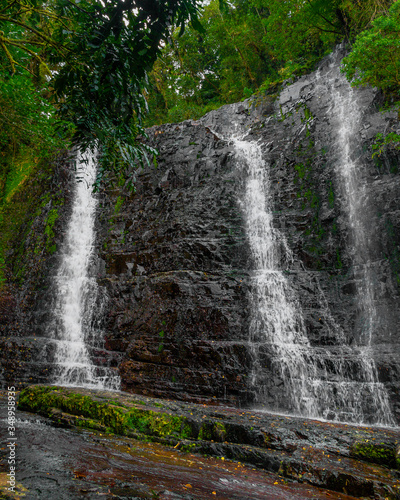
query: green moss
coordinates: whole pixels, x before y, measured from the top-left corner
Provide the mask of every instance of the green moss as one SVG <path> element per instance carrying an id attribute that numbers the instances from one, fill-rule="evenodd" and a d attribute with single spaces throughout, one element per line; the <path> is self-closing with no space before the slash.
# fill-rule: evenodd
<path id="1" fill-rule="evenodd" d="M 124 197 L 122 196 L 118 196 L 114 209 L 114 213 L 115 215 L 119 214 L 119 213 L 124 202 Z"/>
<path id="2" fill-rule="evenodd" d="M 9 238 L 13 236 L 14 232 L 18 232 L 21 221 L 26 212 L 25 208 L 29 203 L 32 197 L 32 193 L 28 185 L 31 178 L 36 174 L 39 165 L 38 158 L 34 157 L 30 148 L 21 146 L 15 156 L 14 152 L 3 153 L 0 164 L 0 258 L 4 260 Z M 22 191 L 26 191 L 21 200 L 18 196 Z"/>
<path id="3" fill-rule="evenodd" d="M 48 252 L 52 254 L 56 250 L 56 246 L 53 242 L 55 237 L 54 229 L 54 225 L 59 216 L 57 207 L 50 210 L 50 211 L 47 217 L 46 223 L 44 231 L 47 237 L 46 242 L 46 248 Z"/>
<path id="4" fill-rule="evenodd" d="M 227 430 L 223 422 L 206 421 L 202 423 L 199 433 L 199 439 L 207 441 L 211 441 L 222 442 L 226 440 Z"/>
<path id="5" fill-rule="evenodd" d="M 216 422 L 214 426 L 214 430 L 215 438 L 216 441 L 223 442 L 226 440 L 226 436 L 227 432 L 225 426 L 222 422 Z"/>
<path id="6" fill-rule="evenodd" d="M 307 173 L 308 173 L 308 169 L 305 163 L 299 163 L 294 166 L 295 170 L 297 171 L 298 177 L 300 180 L 304 179 Z"/>
<path id="7" fill-rule="evenodd" d="M 296 187 L 296 194 L 307 219 L 307 223 L 303 230 L 304 250 L 312 257 L 307 264 L 314 269 L 337 268 L 342 268 L 341 257 L 327 251 L 326 242 L 337 233 L 337 226 L 334 218 L 330 224 L 321 220 L 322 201 L 327 199 L 330 208 L 334 208 L 335 202 L 335 194 L 332 181 L 328 181 L 327 185 L 321 184 L 317 170 L 324 167 L 323 157 L 326 153 L 326 148 L 316 149 L 311 136 L 305 133 L 295 152 L 298 161 L 294 166 L 295 173 L 293 181 Z M 311 125 L 312 116 L 305 107 L 298 111 L 302 111 L 301 122 Z M 325 258 L 329 255 L 330 263 Z"/>
<path id="8" fill-rule="evenodd" d="M 128 435 L 133 431 L 150 436 L 163 437 L 174 437 L 178 439 L 197 438 L 196 425 L 183 416 L 176 416 L 166 413 L 143 409 L 122 407 L 115 403 L 94 401 L 91 397 L 69 392 L 61 388 L 33 386 L 25 389 L 20 393 L 18 407 L 22 410 L 32 411 L 51 418 L 54 408 L 78 417 L 76 424 L 82 427 L 95 428 L 100 425 L 106 427 L 111 432 L 122 435 Z"/>
<path id="9" fill-rule="evenodd" d="M 32 193 L 27 190 L 27 185 L 30 178 L 36 171 L 37 164 L 37 160 L 30 157 L 29 151 L 25 151 L 16 157 L 8 160 L 3 158 L 3 162 L 0 166 L 1 187 L 0 192 L 0 287 L 6 282 L 4 274 L 6 266 L 6 257 L 7 253 L 11 248 L 11 241 L 18 237 L 21 241 L 21 227 L 27 214 L 31 209 Z M 26 190 L 26 194 L 20 195 Z"/>
<path id="10" fill-rule="evenodd" d="M 51 201 L 51 197 L 50 193 L 44 193 L 41 199 L 40 207 L 41 206 L 43 208 Z M 40 210 L 39 213 L 37 214 L 40 214 Z"/>
<path id="11" fill-rule="evenodd" d="M 180 451 L 187 452 L 187 453 L 191 453 L 195 452 L 198 445 L 197 443 L 193 443 L 189 444 L 185 444 L 180 447 Z"/>
<path id="12" fill-rule="evenodd" d="M 29 151 L 23 151 L 16 157 L 11 160 L 9 166 L 4 187 L 3 195 L 3 199 L 6 203 L 11 201 L 14 194 L 21 189 L 22 186 L 33 172 L 38 162 L 37 158 L 32 158 Z"/>
<path id="13" fill-rule="evenodd" d="M 43 250 L 48 254 L 53 254 L 56 250 L 54 239 L 54 225 L 58 216 L 57 207 L 64 204 L 61 190 L 57 193 L 51 194 L 51 181 L 53 177 L 54 165 L 47 160 L 40 161 L 32 156 L 32 152 L 22 150 L 12 161 L 5 159 L 0 165 L 0 218 L 0 287 L 6 283 L 5 276 L 6 271 L 11 280 L 21 284 L 25 279 L 25 274 L 33 271 L 39 275 L 40 268 L 44 261 L 35 257 L 43 254 Z M 41 218 L 39 224 L 35 223 L 43 211 L 47 214 L 45 223 Z M 53 210 L 46 209 L 50 202 L 53 206 Z"/>
<path id="14" fill-rule="evenodd" d="M 163 340 L 165 336 L 165 334 L 163 330 L 161 330 L 158 334 L 161 340 L 161 341 L 158 347 L 158 353 L 159 353 L 163 352 L 164 348 L 164 342 Z"/>
<path id="15" fill-rule="evenodd" d="M 366 440 L 364 441 L 359 441 L 352 444 L 350 450 L 351 456 L 359 459 L 393 468 L 397 466 L 399 468 L 398 460 L 396 457 L 396 452 L 395 447 L 384 443 L 377 443 Z"/>
<path id="16" fill-rule="evenodd" d="M 212 422 L 207 421 L 202 423 L 199 433 L 199 439 L 209 441 L 213 440 L 214 435 L 213 430 L 214 432 L 214 426 Z"/>
<path id="17" fill-rule="evenodd" d="M 75 424 L 79 427 L 106 432 L 107 432 L 107 428 L 94 420 L 88 419 L 76 419 Z"/>
<path id="18" fill-rule="evenodd" d="M 177 416 L 173 416 L 166 413 L 160 413 L 149 410 L 144 410 L 136 409 L 134 410 L 130 410 L 128 417 L 129 427 L 134 429 L 141 433 L 161 437 L 172 436 L 181 439 L 185 439 L 194 437 L 192 427 L 185 417 Z"/>

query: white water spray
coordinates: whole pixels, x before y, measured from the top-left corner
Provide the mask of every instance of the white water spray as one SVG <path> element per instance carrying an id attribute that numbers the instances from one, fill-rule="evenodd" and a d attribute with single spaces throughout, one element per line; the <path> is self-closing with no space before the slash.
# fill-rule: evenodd
<path id="1" fill-rule="evenodd" d="M 250 341 L 254 362 L 252 374 L 252 385 L 256 390 L 258 403 L 266 406 L 270 410 L 286 410 L 293 414 L 317 418 L 360 423 L 371 422 L 388 425 L 393 423 L 387 398 L 381 384 L 377 383 L 372 367 L 373 363 L 370 358 L 366 359 L 361 349 L 340 345 L 329 348 L 311 346 L 306 334 L 300 303 L 282 269 L 282 262 L 291 263 L 293 259 L 284 236 L 273 225 L 272 205 L 268 167 L 263 160 L 261 148 L 255 143 L 233 139 L 238 160 L 247 175 L 245 193 L 242 205 L 246 220 L 247 231 L 254 267 L 251 282 L 251 306 Z M 272 385 L 278 386 L 281 393 L 279 401 L 268 393 L 273 378 Z M 344 335 L 332 320 L 332 327 L 339 343 L 343 343 Z"/>
<path id="2" fill-rule="evenodd" d="M 385 387 L 379 380 L 376 366 L 373 357 L 372 346 L 374 334 L 380 326 L 374 296 L 375 283 L 373 265 L 371 261 L 371 252 L 373 244 L 370 240 L 371 229 L 368 215 L 370 202 L 368 198 L 368 194 L 360 172 L 362 168 L 355 154 L 356 135 L 362 127 L 362 118 L 356 93 L 340 70 L 339 55 L 334 52 L 330 66 L 330 70 L 320 85 L 320 90 L 331 93 L 332 106 L 328 114 L 335 116 L 338 123 L 336 145 L 337 143 L 336 174 L 343 190 L 350 231 L 350 244 L 353 250 L 353 259 L 354 273 L 357 278 L 357 299 L 361 314 L 359 322 L 360 331 L 357 350 L 365 382 L 374 389 L 371 402 L 376 409 L 379 423 L 394 425 L 394 419 L 391 412 L 388 396 Z"/>
<path id="3" fill-rule="evenodd" d="M 94 226 L 97 200 L 92 191 L 96 173 L 95 157 L 87 153 L 78 155 L 75 194 L 70 221 L 68 225 L 66 238 L 62 252 L 61 263 L 56 278 L 55 330 L 51 332 L 56 341 L 55 366 L 55 383 L 66 386 L 81 386 L 91 388 L 118 390 L 120 385 L 119 375 L 108 367 L 97 367 L 92 363 L 88 347 L 95 349 L 101 346 L 101 332 L 97 327 L 96 313 L 100 313 L 98 305 L 99 299 L 98 286 L 95 278 L 88 275 L 92 260 L 95 235 Z"/>
<path id="4" fill-rule="evenodd" d="M 263 161 L 260 148 L 257 144 L 238 140 L 234 140 L 237 157 L 247 169 L 247 179 L 243 205 L 246 217 L 247 232 L 252 253 L 254 266 L 252 277 L 250 339 L 255 362 L 252 374 L 252 384 L 260 388 L 259 399 L 263 400 L 263 370 L 260 353 L 260 349 L 270 349 L 268 354 L 271 360 L 273 372 L 278 374 L 284 385 L 283 389 L 291 399 L 291 409 L 300 414 L 313 415 L 316 410 L 316 400 L 307 388 L 308 372 L 306 361 L 303 355 L 304 349 L 309 343 L 304 333 L 303 320 L 300 307 L 292 293 L 286 278 L 278 265 L 281 259 L 288 257 L 288 249 L 283 236 L 273 226 L 272 208 L 269 196 L 270 184 L 267 170 Z"/>
<path id="5" fill-rule="evenodd" d="M 373 333 L 377 326 L 378 317 L 374 301 L 373 271 L 371 267 L 370 256 L 371 244 L 368 237 L 371 231 L 366 220 L 368 209 L 368 196 L 359 171 L 360 166 L 354 156 L 354 138 L 362 123 L 360 110 L 355 93 L 346 79 L 340 72 L 338 64 L 333 60 L 331 73 L 326 79 L 326 86 L 331 91 L 332 107 L 330 111 L 335 117 L 338 122 L 337 137 L 337 145 L 336 172 L 343 190 L 350 231 L 350 244 L 354 250 L 353 264 L 360 277 L 358 287 L 359 304 L 362 310 L 361 328 L 363 337 L 362 342 L 370 347 Z M 338 81 L 342 83 L 341 92 L 334 83 Z"/>

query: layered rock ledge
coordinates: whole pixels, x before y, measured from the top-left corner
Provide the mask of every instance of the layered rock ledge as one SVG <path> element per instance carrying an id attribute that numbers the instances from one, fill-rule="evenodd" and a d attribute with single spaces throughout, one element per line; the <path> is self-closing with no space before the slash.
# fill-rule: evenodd
<path id="1" fill-rule="evenodd" d="M 157 399 L 143 396 L 112 392 L 38 385 L 28 387 L 20 393 L 18 407 L 22 410 L 36 413 L 51 419 L 56 426 L 85 428 L 104 433 L 112 433 L 143 441 L 149 441 L 163 444 L 181 451 L 219 457 L 249 464 L 291 482 L 303 483 L 324 489 L 327 495 L 331 492 L 334 498 L 400 499 L 400 436 L 398 430 L 330 423 L 226 407 L 219 407 Z M 338 492 L 346 496 L 336 496 Z"/>

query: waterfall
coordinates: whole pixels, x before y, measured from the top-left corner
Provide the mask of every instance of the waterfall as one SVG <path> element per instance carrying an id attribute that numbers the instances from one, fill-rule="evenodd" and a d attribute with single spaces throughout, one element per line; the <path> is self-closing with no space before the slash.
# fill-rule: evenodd
<path id="1" fill-rule="evenodd" d="M 52 326 L 50 334 L 56 340 L 55 365 L 55 383 L 66 386 L 81 386 L 92 388 L 118 390 L 120 385 L 119 377 L 111 368 L 95 366 L 91 360 L 90 352 L 102 347 L 102 333 L 98 325 L 105 298 L 101 296 L 95 277 L 90 272 L 93 261 L 93 252 L 95 236 L 94 226 L 97 202 L 92 186 L 96 175 L 96 166 L 94 154 L 85 153 L 78 155 L 74 198 L 71 217 L 67 228 L 65 241 L 61 253 L 61 263 L 55 281 L 56 295 Z"/>
<path id="2" fill-rule="evenodd" d="M 282 388 L 291 402 L 291 408 L 295 413 L 315 416 L 317 402 L 309 387 L 308 381 L 309 377 L 306 355 L 309 345 L 305 332 L 300 306 L 279 266 L 281 259 L 290 258 L 290 253 L 283 235 L 273 227 L 273 222 L 271 201 L 268 195 L 270 187 L 268 173 L 261 154 L 261 149 L 257 144 L 234 139 L 236 154 L 241 164 L 247 166 L 247 178 L 244 198 L 242 205 L 245 212 L 248 237 L 252 253 L 254 266 L 251 283 L 251 304 L 252 310 L 250 326 L 250 344 L 252 348 L 254 363 L 252 374 L 252 385 L 259 388 L 258 400 L 263 401 L 265 384 L 260 350 L 267 349 L 271 364 L 271 372 L 275 373 L 283 384 Z"/>
<path id="3" fill-rule="evenodd" d="M 270 191 L 269 166 L 264 162 L 260 146 L 256 143 L 233 139 L 238 163 L 245 170 L 246 176 L 245 192 L 241 203 L 245 218 L 253 265 L 250 287 L 251 316 L 250 320 L 249 339 L 253 357 L 253 368 L 251 376 L 251 384 L 256 393 L 256 402 L 267 409 L 309 417 L 357 423 L 394 424 L 387 397 L 382 384 L 378 383 L 372 358 L 367 356 L 364 347 L 352 348 L 344 343 L 345 336 L 327 311 L 328 320 L 325 327 L 333 331 L 338 345 L 332 347 L 312 346 L 307 337 L 301 306 L 290 282 L 290 269 L 293 259 L 284 235 L 273 226 L 273 207 Z M 326 304 L 321 304 L 321 308 L 326 308 Z"/>
<path id="4" fill-rule="evenodd" d="M 374 334 L 380 326 L 374 296 L 375 280 L 372 259 L 373 242 L 370 237 L 372 230 L 370 226 L 370 204 L 367 191 L 361 173 L 363 166 L 358 160 L 356 152 L 357 134 L 362 126 L 361 106 L 358 101 L 356 93 L 340 70 L 340 49 L 331 55 L 329 70 L 322 83 L 319 73 L 316 91 L 330 92 L 332 101 L 331 109 L 327 113 L 336 117 L 337 130 L 336 145 L 337 154 L 335 160 L 337 178 L 343 190 L 344 208 L 348 216 L 348 224 L 350 232 L 349 245 L 351 250 L 355 275 L 357 279 L 357 298 L 360 315 L 358 322 L 358 354 L 362 368 L 365 383 L 371 387 L 371 403 L 379 414 L 378 422 L 386 424 L 394 424 L 387 393 L 383 384 L 379 382 L 377 370 L 373 357 L 373 342 Z"/>
<path id="5" fill-rule="evenodd" d="M 355 93 L 344 76 L 340 74 L 339 65 L 334 58 L 331 64 L 331 73 L 327 76 L 325 84 L 325 91 L 330 88 L 332 102 L 332 106 L 329 112 L 336 116 L 337 124 L 337 131 L 336 146 L 337 156 L 335 160 L 337 177 L 342 187 L 350 232 L 349 246 L 353 249 L 353 263 L 355 271 L 359 273 L 358 294 L 358 300 L 362 315 L 360 323 L 362 340 L 364 345 L 370 347 L 374 330 L 378 325 L 377 311 L 374 305 L 374 286 L 373 271 L 370 260 L 370 252 L 372 245 L 368 238 L 372 228 L 368 226 L 368 215 L 369 208 L 368 195 L 359 170 L 361 166 L 355 157 L 354 144 L 355 136 L 361 125 L 361 114 Z M 337 84 L 338 80 L 342 84 L 340 92 Z"/>

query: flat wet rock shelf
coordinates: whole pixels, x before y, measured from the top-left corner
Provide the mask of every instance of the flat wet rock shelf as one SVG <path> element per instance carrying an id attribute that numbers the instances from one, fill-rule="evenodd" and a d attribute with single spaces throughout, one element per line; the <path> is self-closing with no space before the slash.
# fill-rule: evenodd
<path id="1" fill-rule="evenodd" d="M 277 487 L 282 486 L 281 496 L 268 495 L 260 498 L 342 498 L 400 499 L 400 438 L 398 430 L 387 428 L 367 427 L 302 419 L 234 408 L 163 400 L 136 395 L 87 389 L 37 385 L 28 387 L 20 393 L 18 406 L 19 410 L 36 413 L 51 420 L 55 426 L 62 427 L 88 429 L 101 436 L 105 433 L 123 436 L 129 440 L 166 445 L 174 453 L 218 457 L 223 463 L 231 461 L 252 466 L 253 470 L 265 471 L 265 481 L 269 484 L 272 472 Z M 297 484 L 311 486 L 317 488 L 311 496 L 304 489 L 303 496 L 283 494 L 284 488 Z M 186 496 L 158 496 L 154 491 L 155 498 L 211 498 L 191 487 Z M 250 494 L 246 496 L 231 496 L 231 498 L 259 498 Z M 230 498 L 221 494 L 218 498 Z"/>

